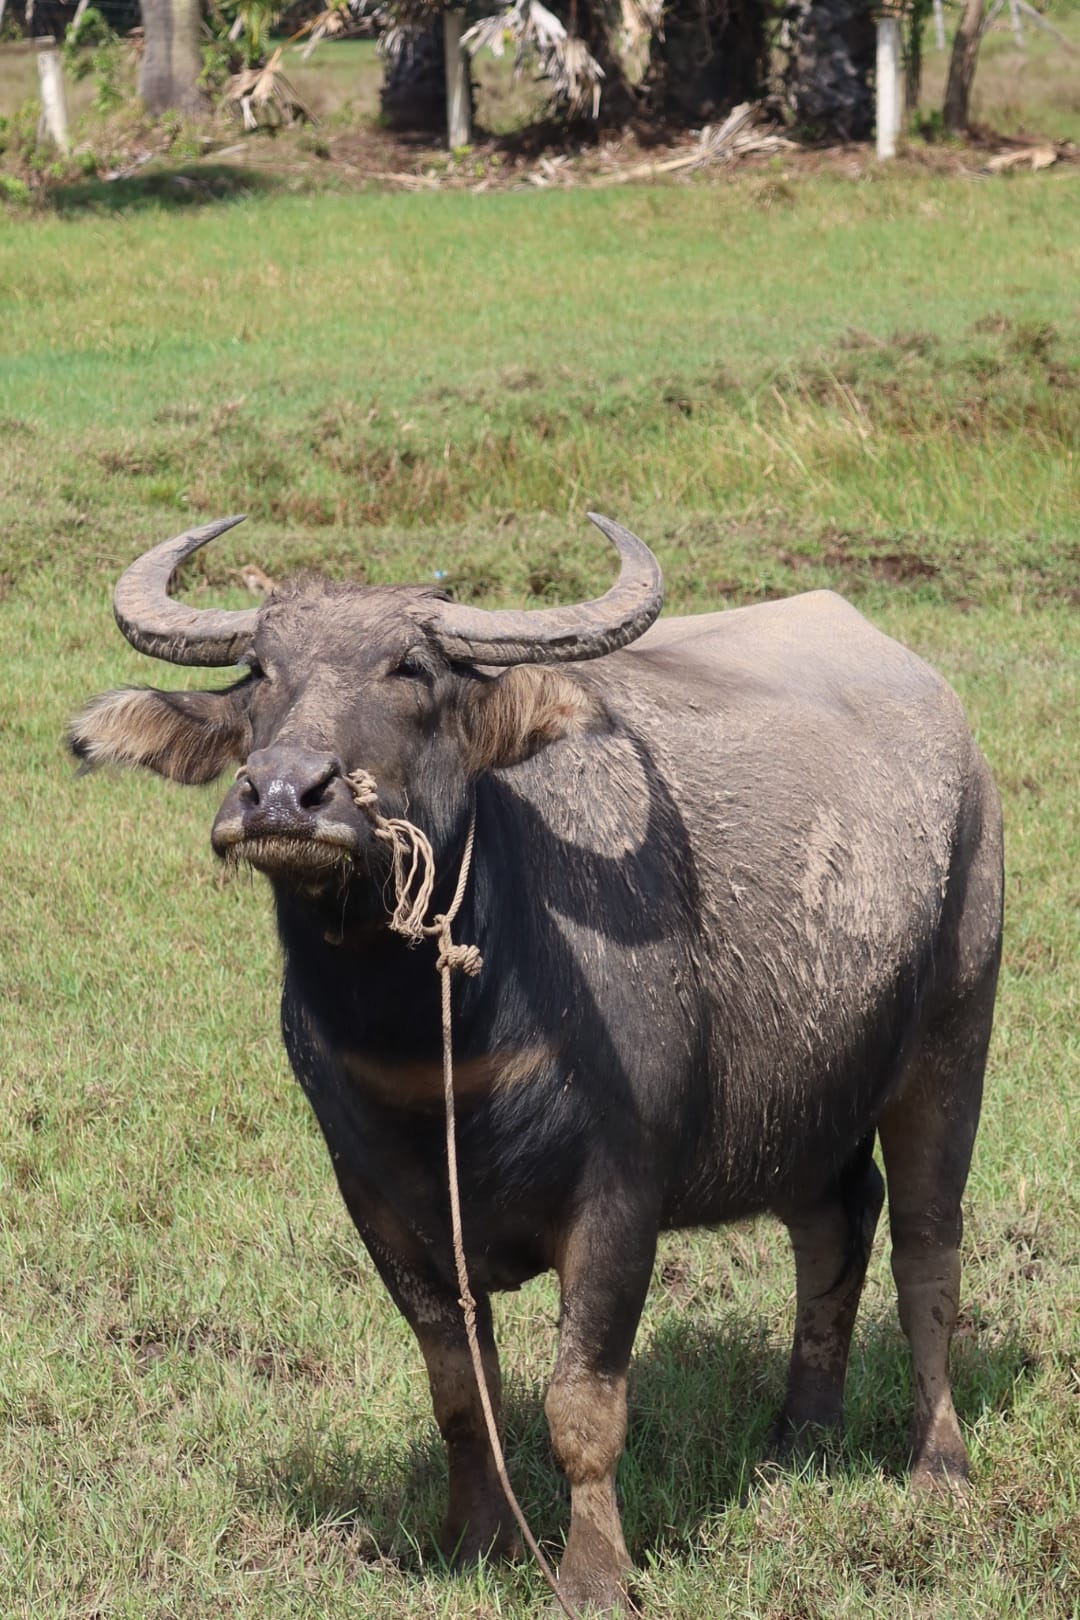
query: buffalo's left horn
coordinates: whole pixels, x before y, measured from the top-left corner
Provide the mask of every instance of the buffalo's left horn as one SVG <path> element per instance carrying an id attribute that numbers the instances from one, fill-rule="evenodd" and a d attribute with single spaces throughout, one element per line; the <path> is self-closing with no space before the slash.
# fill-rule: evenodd
<path id="1" fill-rule="evenodd" d="M 243 516 L 233 516 L 190 530 L 161 543 L 142 555 L 124 572 L 116 586 L 113 601 L 116 620 L 124 636 L 141 653 L 177 664 L 200 666 L 223 666 L 237 663 L 250 646 L 258 616 L 258 608 L 236 611 L 192 608 L 171 599 L 169 592 L 184 561 L 195 551 L 243 520 Z"/>
<path id="2" fill-rule="evenodd" d="M 490 611 L 452 603 L 439 603 L 426 622 L 430 631 L 448 656 L 481 664 L 510 665 L 523 662 L 548 663 L 595 658 L 623 647 L 644 633 L 660 613 L 664 601 L 661 569 L 651 550 L 628 529 L 597 513 L 587 514 L 620 554 L 619 578 L 602 597 L 579 604 L 527 611 L 504 610 Z"/>

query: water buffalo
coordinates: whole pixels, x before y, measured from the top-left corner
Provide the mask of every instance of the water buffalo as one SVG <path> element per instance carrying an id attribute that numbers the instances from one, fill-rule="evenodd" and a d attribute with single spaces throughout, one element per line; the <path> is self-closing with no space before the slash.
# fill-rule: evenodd
<path id="1" fill-rule="evenodd" d="M 969 1464 L 951 1398 L 946 1356 L 958 1306 L 961 1202 L 976 1130 L 1000 953 L 1002 898 L 1001 821 L 996 789 L 954 694 L 935 672 L 830 592 L 658 623 L 663 587 L 653 554 L 624 528 L 595 518 L 620 555 L 619 580 L 597 601 L 530 612 L 480 612 L 429 588 L 373 588 L 303 578 L 249 611 L 191 610 L 167 594 L 181 562 L 229 523 L 210 524 L 151 549 L 120 579 L 114 604 L 121 630 L 139 651 L 184 665 L 247 665 L 237 682 L 217 691 L 120 690 L 95 698 L 72 723 L 70 744 L 83 763 L 140 765 L 182 782 L 203 783 L 240 764 L 212 827 L 217 855 L 250 863 L 270 877 L 284 959 L 282 1027 L 290 1062 L 316 1113 L 349 1214 L 421 1347 L 449 1460 L 448 1544 L 462 1555 L 512 1548 L 514 1531 L 494 1473 L 464 1339 L 448 1224 L 435 943 L 412 947 L 387 928 L 388 857 L 347 778 L 370 772 L 385 815 L 408 815 L 432 840 L 439 878 L 430 910 L 445 910 L 473 815 L 476 852 L 456 935 L 483 951 L 484 972 L 454 979 L 456 1089 L 466 1248 L 495 1399 L 499 1378 L 488 1296 L 555 1267 L 562 1301 L 558 1357 L 545 1404 L 555 1452 L 571 1483 L 571 1522 L 559 1582 L 573 1602 L 618 1608 L 629 1566 L 614 1489 L 626 1428 L 626 1374 L 660 1231 L 772 1212 L 789 1228 L 798 1280 L 794 1340 L 776 1444 L 840 1422 L 849 1342 L 884 1189 L 872 1155 L 876 1134 L 886 1169 L 898 1310 L 914 1359 L 913 1475 L 918 1482 L 965 1477 Z"/>

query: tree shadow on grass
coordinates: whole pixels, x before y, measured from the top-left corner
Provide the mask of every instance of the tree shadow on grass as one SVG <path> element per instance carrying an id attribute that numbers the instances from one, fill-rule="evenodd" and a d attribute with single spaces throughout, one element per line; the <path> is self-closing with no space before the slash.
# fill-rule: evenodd
<path id="1" fill-rule="evenodd" d="M 658 1326 L 633 1362 L 630 1389 L 630 1433 L 618 1480 L 624 1526 L 631 1555 L 639 1566 L 649 1554 L 690 1554 L 705 1525 L 725 1509 L 754 1502 L 764 1481 L 773 1489 L 778 1471 L 759 1472 L 784 1387 L 787 1355 L 762 1329 L 733 1319 L 719 1328 L 672 1316 Z M 438 1537 L 445 1504 L 446 1466 L 442 1444 L 426 1410 L 427 1390 L 418 1372 L 417 1407 L 424 1412 L 422 1430 L 408 1446 L 366 1450 L 353 1429 L 312 1436 L 262 1467 L 246 1484 L 249 1495 L 285 1511 L 300 1532 L 317 1530 L 322 1538 L 347 1544 L 349 1556 L 417 1576 L 439 1562 Z M 880 1475 L 902 1482 L 907 1470 L 912 1380 L 907 1347 L 892 1315 L 881 1315 L 858 1334 L 848 1381 L 848 1432 L 824 1460 L 832 1478 Z M 568 1524 L 568 1490 L 550 1452 L 541 1389 L 516 1387 L 511 1379 L 507 1389 L 505 1446 L 510 1477 L 534 1532 L 557 1559 Z M 999 1337 L 959 1335 L 954 1356 L 954 1393 L 962 1425 L 969 1429 L 988 1412 L 1008 1413 L 1021 1381 L 1035 1374 L 1039 1360 L 1019 1337 L 1007 1332 Z"/>
<path id="2" fill-rule="evenodd" d="M 186 211 L 241 198 L 285 190 L 285 181 L 279 176 L 238 165 L 199 163 L 123 177 L 110 181 L 94 178 L 56 186 L 49 191 L 48 200 L 49 211 L 69 218 L 88 213 L 114 214 L 152 207 L 174 211 Z"/>

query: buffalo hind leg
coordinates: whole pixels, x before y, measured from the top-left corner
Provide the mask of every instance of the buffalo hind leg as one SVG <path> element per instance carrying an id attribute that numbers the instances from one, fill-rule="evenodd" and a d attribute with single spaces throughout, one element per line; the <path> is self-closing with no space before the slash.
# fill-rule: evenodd
<path id="1" fill-rule="evenodd" d="M 784 1404 L 773 1431 L 770 1449 L 775 1458 L 785 1459 L 823 1436 L 842 1431 L 844 1388 L 852 1333 L 884 1194 L 883 1180 L 872 1158 L 874 1137 L 872 1132 L 823 1198 L 814 1207 L 786 1220 L 796 1265 L 796 1321 Z"/>
<path id="2" fill-rule="evenodd" d="M 571 1519 L 566 1548 L 559 1568 L 559 1588 L 575 1607 L 611 1614 L 623 1611 L 626 1579 L 631 1569 L 616 1499 L 615 1475 L 625 1442 L 627 1415 L 626 1381 L 630 1356 L 655 1257 L 656 1221 L 643 1221 L 621 1205 L 618 1191 L 585 1207 L 563 1243 L 557 1261 L 562 1303 L 558 1357 L 545 1405 L 554 1450 L 571 1488 Z"/>
<path id="3" fill-rule="evenodd" d="M 879 1127 L 888 1186 L 893 1269 L 901 1324 L 913 1354 L 914 1414 L 912 1433 L 912 1480 L 916 1485 L 965 1481 L 971 1468 L 953 1404 L 947 1362 L 959 1302 L 960 1280 L 961 1203 L 977 1128 L 992 1009 L 996 964 L 987 981 L 961 1011 L 931 1027 L 924 1037 L 900 1095 L 880 1118 Z"/>
<path id="4" fill-rule="evenodd" d="M 404 1264 L 366 1231 L 365 1241 L 394 1301 L 416 1334 L 427 1369 L 435 1417 L 448 1454 L 448 1505 L 442 1540 L 445 1555 L 461 1565 L 483 1556 L 517 1557 L 521 1550 L 517 1529 L 496 1472 L 457 1294 L 425 1267 Z M 486 1381 L 497 1423 L 500 1409 L 501 1381 L 488 1295 L 476 1292 L 476 1320 Z"/>

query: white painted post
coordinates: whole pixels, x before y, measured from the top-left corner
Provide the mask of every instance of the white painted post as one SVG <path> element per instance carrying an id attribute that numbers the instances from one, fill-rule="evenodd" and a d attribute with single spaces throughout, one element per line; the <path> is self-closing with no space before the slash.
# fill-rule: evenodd
<path id="1" fill-rule="evenodd" d="M 453 151 L 470 145 L 472 140 L 469 89 L 469 74 L 468 59 L 460 43 L 464 27 L 464 12 L 460 10 L 446 10 L 443 15 L 445 67 L 447 94 L 447 123 L 449 148 Z"/>
<path id="2" fill-rule="evenodd" d="M 0 0 L 0 31 L 2 29 L 6 6 L 6 0 Z"/>
<path id="3" fill-rule="evenodd" d="M 1018 49 L 1024 50 L 1025 46 L 1020 9 L 1017 0 L 1010 0 L 1010 10 L 1012 27 L 1015 41 Z"/>
<path id="4" fill-rule="evenodd" d="M 946 36 L 944 15 L 943 0 L 933 0 L 933 12 L 936 48 L 940 51 L 946 50 Z"/>
<path id="5" fill-rule="evenodd" d="M 902 53 L 900 20 L 894 16 L 879 17 L 877 26 L 876 75 L 875 79 L 876 151 L 880 161 L 895 157 L 897 137 L 901 128 L 902 88 Z"/>
<path id="6" fill-rule="evenodd" d="M 1014 0 L 1016 9 L 1032 23 L 1055 38 L 1062 47 L 1071 54 L 1077 54 L 1078 46 L 1052 24 L 1036 9 L 1025 0 Z"/>
<path id="7" fill-rule="evenodd" d="M 62 58 L 54 43 L 38 46 L 37 61 L 40 83 L 43 117 L 46 129 L 59 150 L 65 154 L 70 151 L 70 139 L 64 87 Z"/>

